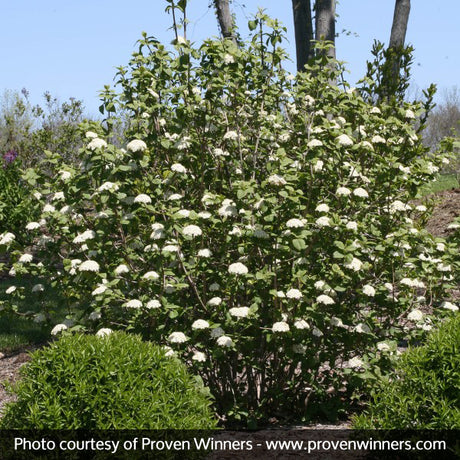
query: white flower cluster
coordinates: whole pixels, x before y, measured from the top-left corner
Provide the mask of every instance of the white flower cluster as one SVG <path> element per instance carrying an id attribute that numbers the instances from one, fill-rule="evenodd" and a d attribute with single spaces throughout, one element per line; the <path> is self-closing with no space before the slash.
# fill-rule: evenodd
<path id="1" fill-rule="evenodd" d="M 171 343 L 183 343 L 189 340 L 188 339 L 188 338 L 184 333 L 180 332 L 173 332 L 169 335 L 167 340 Z"/>
<path id="2" fill-rule="evenodd" d="M 278 186 L 286 185 L 287 183 L 285 179 L 283 177 L 276 174 L 269 176 L 267 180 L 268 182 L 269 183 L 273 185 Z"/>
<path id="3" fill-rule="evenodd" d="M 345 267 L 351 269 L 355 271 L 357 271 L 361 270 L 363 264 L 362 261 L 357 258 L 353 258 L 349 263 L 345 264 Z"/>
<path id="4" fill-rule="evenodd" d="M 97 150 L 95 149 L 103 148 L 107 147 L 107 142 L 99 138 L 96 137 L 92 139 L 87 146 L 87 148 L 93 151 Z"/>
<path id="5" fill-rule="evenodd" d="M 402 278 L 399 283 L 410 287 L 419 288 L 425 288 L 425 284 L 423 282 L 416 279 L 406 278 Z"/>
<path id="6" fill-rule="evenodd" d="M 160 223 L 153 223 L 151 226 L 152 230 L 153 230 L 150 236 L 150 238 L 156 240 L 165 238 L 164 225 Z"/>
<path id="7" fill-rule="evenodd" d="M 411 210 L 411 206 L 407 204 L 405 204 L 399 200 L 396 200 L 390 204 L 389 208 L 389 212 L 392 214 L 393 214 L 399 211 L 406 211 Z"/>
<path id="8" fill-rule="evenodd" d="M 182 229 L 182 232 L 184 236 L 189 236 L 194 237 L 202 235 L 202 231 L 201 228 L 195 225 L 191 224 L 186 226 Z"/>
<path id="9" fill-rule="evenodd" d="M 27 224 L 25 228 L 30 231 L 31 230 L 39 229 L 41 226 L 42 225 L 38 222 L 31 222 Z"/>
<path id="10" fill-rule="evenodd" d="M 150 280 L 154 280 L 159 279 L 160 276 L 157 272 L 153 271 L 148 271 L 150 272 L 146 272 L 142 277 L 143 279 Z"/>
<path id="11" fill-rule="evenodd" d="M 295 218 L 291 218 L 293 219 L 289 219 L 286 223 L 286 227 L 289 228 L 301 228 L 305 226 L 305 221 L 301 219 Z"/>
<path id="12" fill-rule="evenodd" d="M 125 303 L 123 306 L 127 308 L 131 308 L 138 309 L 142 307 L 143 305 L 141 301 L 137 299 L 132 299 Z"/>
<path id="13" fill-rule="evenodd" d="M 443 301 L 440 306 L 445 309 L 455 312 L 457 312 L 459 309 L 460 308 L 456 305 L 450 302 L 446 301 Z"/>
<path id="14" fill-rule="evenodd" d="M 183 166 L 183 165 L 179 163 L 176 163 L 172 165 L 171 168 L 172 171 L 175 172 L 183 174 L 187 173 L 187 168 Z"/>
<path id="15" fill-rule="evenodd" d="M 342 134 L 337 137 L 337 142 L 342 146 L 349 146 L 353 145 L 353 141 L 349 136 L 345 134 Z"/>
<path id="16" fill-rule="evenodd" d="M 330 209 L 328 205 L 324 203 L 322 203 L 317 206 L 315 210 L 318 212 L 325 212 L 325 213 L 329 212 Z"/>
<path id="17" fill-rule="evenodd" d="M 296 299 L 298 300 L 302 298 L 303 296 L 303 295 L 300 290 L 293 288 L 291 289 L 289 289 L 286 293 L 286 297 L 292 299 Z"/>
<path id="18" fill-rule="evenodd" d="M 352 357 L 348 362 L 348 366 L 355 369 L 362 368 L 364 365 L 364 363 L 360 358 L 356 357 Z"/>
<path id="19" fill-rule="evenodd" d="M 138 194 L 134 199 L 134 203 L 149 204 L 153 201 L 151 199 L 148 195 L 144 194 Z"/>
<path id="20" fill-rule="evenodd" d="M 146 150 L 147 148 L 147 146 L 145 142 L 141 140 L 136 139 L 129 142 L 126 147 L 127 149 L 128 150 L 132 152 L 142 152 Z"/>
<path id="21" fill-rule="evenodd" d="M 238 211 L 233 201 L 229 199 L 224 199 L 221 206 L 218 210 L 218 214 L 223 217 L 230 217 L 238 215 Z"/>
<path id="22" fill-rule="evenodd" d="M 100 268 L 99 264 L 95 261 L 91 260 L 87 260 L 78 265 L 78 270 L 82 272 L 98 272 Z"/>
<path id="23" fill-rule="evenodd" d="M 352 193 L 351 190 L 346 187 L 341 186 L 337 188 L 336 193 L 337 195 L 342 196 L 347 196 L 351 194 Z"/>
<path id="24" fill-rule="evenodd" d="M 287 332 L 291 329 L 290 328 L 289 325 L 284 321 L 279 321 L 281 322 L 275 322 L 272 327 L 272 331 L 276 333 L 277 332 L 282 332 L 280 333 Z"/>
<path id="25" fill-rule="evenodd" d="M 156 309 L 161 308 L 161 303 L 160 301 L 156 299 L 152 299 L 147 302 L 145 306 L 146 306 L 147 309 Z"/>
<path id="26" fill-rule="evenodd" d="M 7 232 L 0 236 L 0 246 L 9 244 L 14 241 L 16 237 L 13 233 Z"/>
<path id="27" fill-rule="evenodd" d="M 120 264 L 120 265 L 116 267 L 114 271 L 116 275 L 121 275 L 130 271 L 128 266 L 124 264 Z"/>
<path id="28" fill-rule="evenodd" d="M 329 217 L 325 216 L 323 216 L 319 218 L 315 222 L 318 227 L 326 227 L 331 226 L 331 223 Z"/>
<path id="29" fill-rule="evenodd" d="M 322 171 L 322 170 L 324 166 L 324 162 L 321 160 L 317 160 L 313 166 L 313 170 L 314 172 L 318 172 Z"/>
<path id="30" fill-rule="evenodd" d="M 31 254 L 22 254 L 18 261 L 20 263 L 28 263 L 32 262 L 33 258 L 33 255 Z"/>
<path id="31" fill-rule="evenodd" d="M 312 148 L 319 147 L 323 146 L 323 142 L 317 139 L 312 139 L 307 143 L 307 147 Z"/>
<path id="32" fill-rule="evenodd" d="M 374 287 L 368 284 L 367 284 L 363 286 L 363 293 L 368 296 L 370 297 L 374 297 L 376 292 Z"/>
<path id="33" fill-rule="evenodd" d="M 88 240 L 93 239 L 96 237 L 96 233 L 92 230 L 86 230 L 86 231 L 82 233 L 77 235 L 73 240 L 73 243 L 79 244 L 77 243 L 83 243 Z"/>
<path id="34" fill-rule="evenodd" d="M 211 257 L 212 253 L 209 249 L 205 248 L 204 249 L 200 249 L 197 254 L 198 257 L 209 258 Z"/>
<path id="35" fill-rule="evenodd" d="M 249 308 L 247 307 L 234 307 L 229 310 L 230 315 L 239 318 L 244 318 L 248 316 L 249 312 Z"/>
<path id="36" fill-rule="evenodd" d="M 240 275 L 249 273 L 248 272 L 248 269 L 244 264 L 240 262 L 238 262 L 231 264 L 228 268 L 228 272 L 232 274 Z"/>
<path id="37" fill-rule="evenodd" d="M 317 302 L 326 305 L 330 305 L 335 303 L 335 302 L 330 296 L 323 294 L 321 295 L 319 295 L 316 299 Z"/>
<path id="38" fill-rule="evenodd" d="M 60 324 L 55 325 L 51 331 L 51 335 L 56 335 L 63 331 L 68 329 L 67 325 L 62 323 Z"/>
<path id="39" fill-rule="evenodd" d="M 414 309 L 407 315 L 407 319 L 411 321 L 417 322 L 422 320 L 424 317 L 424 315 L 422 311 L 418 309 Z"/>
<path id="40" fill-rule="evenodd" d="M 98 191 L 116 191 L 119 189 L 119 185 L 115 183 L 108 181 L 106 182 L 104 182 L 100 187 L 99 185 Z"/>

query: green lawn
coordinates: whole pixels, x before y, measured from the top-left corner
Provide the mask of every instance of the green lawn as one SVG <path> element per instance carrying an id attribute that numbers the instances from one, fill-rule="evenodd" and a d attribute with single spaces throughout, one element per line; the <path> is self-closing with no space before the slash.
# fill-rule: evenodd
<path id="1" fill-rule="evenodd" d="M 459 180 L 455 174 L 449 174 L 447 175 L 440 175 L 437 180 L 434 181 L 421 187 L 420 192 L 421 196 L 426 196 L 431 194 L 440 192 L 445 190 L 449 190 L 460 187 Z"/>

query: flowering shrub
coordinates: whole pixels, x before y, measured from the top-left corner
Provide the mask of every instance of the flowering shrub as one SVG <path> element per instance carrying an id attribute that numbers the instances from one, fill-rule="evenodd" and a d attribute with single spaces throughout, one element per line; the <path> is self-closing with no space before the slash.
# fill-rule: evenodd
<path id="1" fill-rule="evenodd" d="M 427 307 L 437 309 L 452 278 L 451 246 L 439 244 L 416 223 L 426 211 L 409 204 L 421 183 L 433 179 L 445 156 L 429 159 L 416 130 L 416 119 L 424 110 L 423 103 L 370 106 L 354 88 L 339 89 L 329 83 L 343 71 L 322 57 L 308 70 L 293 77 L 282 68 L 285 53 L 278 45 L 283 35 L 276 22 L 259 15 L 251 41 L 238 49 L 229 41 L 207 41 L 198 49 L 185 39 L 176 40 L 173 52 L 145 34 L 128 67 L 119 71 L 120 96 L 105 88 L 105 109 L 112 117 L 118 105 L 133 118 L 125 150 L 109 143 L 111 116 L 107 125 L 90 125 L 79 169 L 61 164 L 60 155 L 49 153 L 44 170 L 54 169 L 50 176 L 30 170 L 25 176 L 37 188 L 35 206 L 40 209 L 41 218 L 26 225 L 31 237 L 29 248 L 19 247 L 12 236 L 2 235 L 0 242 L 12 252 L 14 274 L 32 273 L 63 292 L 74 327 L 92 330 L 105 326 L 135 331 L 165 346 L 199 372 L 215 397 L 219 412 L 231 418 L 250 417 L 261 418 L 286 411 L 303 414 L 307 403 L 346 394 L 364 379 L 389 366 L 397 341 L 421 336 L 432 326 Z M 6 296 L 11 306 L 22 294 L 19 288 Z M 33 260 L 19 261 L 26 252 Z"/>
<path id="2" fill-rule="evenodd" d="M 154 344 L 142 341 L 140 337 L 120 332 L 111 333 L 110 329 L 103 328 L 94 336 L 80 334 L 64 336 L 44 349 L 34 352 L 31 361 L 22 368 L 22 377 L 15 389 L 18 399 L 7 406 L 0 427 L 11 429 L 213 429 L 216 425 L 216 420 L 210 409 L 210 396 L 201 383 L 188 373 L 185 365 L 178 360 L 165 356 L 164 350 Z"/>

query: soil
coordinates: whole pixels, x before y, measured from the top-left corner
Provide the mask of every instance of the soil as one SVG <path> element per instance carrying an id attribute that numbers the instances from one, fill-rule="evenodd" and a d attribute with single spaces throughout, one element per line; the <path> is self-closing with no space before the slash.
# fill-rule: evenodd
<path id="1" fill-rule="evenodd" d="M 5 382 L 12 383 L 16 382 L 19 377 L 19 369 L 30 359 L 28 352 L 25 350 L 9 356 L 6 356 L 0 353 L 0 412 L 2 411 L 6 403 L 13 401 L 14 397 L 7 391 Z"/>
<path id="2" fill-rule="evenodd" d="M 425 228 L 435 236 L 443 237 L 447 236 L 450 231 L 446 228 L 454 219 L 460 215 L 460 189 L 455 189 L 436 193 L 436 204 L 432 215 Z M 19 378 L 19 369 L 23 365 L 30 359 L 28 353 L 34 349 L 30 348 L 10 355 L 4 355 L 0 351 L 0 412 L 6 403 L 13 400 L 13 396 L 6 391 L 5 381 L 13 384 Z M 332 425 L 324 425 L 320 424 L 297 427 L 280 428 L 280 430 L 299 434 L 303 430 L 318 430 L 322 431 L 339 430 L 343 431 L 349 428 L 349 423 L 343 423 Z M 270 430 L 264 430 L 257 433 L 270 433 Z M 282 457 L 272 457 L 264 455 L 265 459 Z M 460 292 L 455 292 L 454 296 L 460 296 Z M 251 434 L 249 439 L 254 439 L 254 434 Z M 220 459 L 228 458 L 220 455 Z M 287 455 L 282 458 L 288 458 Z"/>
<path id="3" fill-rule="evenodd" d="M 460 187 L 459 189 L 447 190 L 436 194 L 436 203 L 432 215 L 427 223 L 426 228 L 432 235 L 439 237 L 446 237 L 451 231 L 447 229 L 448 225 L 457 217 L 460 216 Z"/>

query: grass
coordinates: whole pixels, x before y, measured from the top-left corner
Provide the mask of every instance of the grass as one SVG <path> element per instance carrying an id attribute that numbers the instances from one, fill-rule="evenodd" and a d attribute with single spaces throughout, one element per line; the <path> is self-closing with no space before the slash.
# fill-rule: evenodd
<path id="1" fill-rule="evenodd" d="M 19 303 L 17 313 L 6 311 L 2 312 L 0 307 L 0 352 L 5 353 L 13 353 L 26 347 L 31 345 L 45 343 L 49 338 L 52 325 L 45 323 L 36 323 L 30 317 L 35 313 L 39 313 L 45 304 L 47 308 L 57 309 L 59 305 L 57 299 L 52 295 L 36 294 L 32 296 L 31 289 L 33 285 L 38 283 L 38 280 L 31 279 L 22 281 L 7 279 L 0 279 L 0 305 L 5 296 L 5 290 L 13 284 L 19 287 L 24 287 L 27 294 L 24 300 Z M 40 295 L 44 296 L 39 299 Z"/>
<path id="2" fill-rule="evenodd" d="M 447 174 L 445 175 L 441 175 L 434 181 L 421 187 L 420 192 L 420 196 L 426 196 L 435 193 L 460 187 L 460 184 L 456 174 Z"/>

